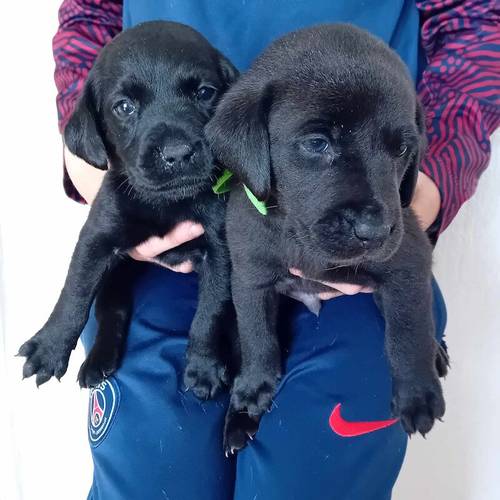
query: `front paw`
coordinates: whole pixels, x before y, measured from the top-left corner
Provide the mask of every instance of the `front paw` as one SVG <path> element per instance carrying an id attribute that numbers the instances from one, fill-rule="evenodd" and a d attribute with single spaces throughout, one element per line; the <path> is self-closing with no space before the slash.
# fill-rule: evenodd
<path id="1" fill-rule="evenodd" d="M 81 366 L 77 378 L 81 388 L 88 388 L 97 386 L 106 378 L 113 374 L 117 369 L 120 363 L 120 357 L 118 352 L 106 352 L 94 346 Z"/>
<path id="2" fill-rule="evenodd" d="M 257 375 L 253 373 L 250 375 L 239 375 L 235 380 L 232 388 L 230 404 L 228 412 L 226 416 L 224 432 L 224 449 L 226 457 L 241 449 L 246 445 L 249 439 L 252 440 L 258 429 L 260 419 L 263 414 L 270 409 L 279 379 L 279 375 L 273 376 L 261 373 Z"/>
<path id="3" fill-rule="evenodd" d="M 205 400 L 215 397 L 226 386 L 230 383 L 228 370 L 224 363 L 215 355 L 207 356 L 189 353 L 184 374 L 184 385 L 188 390 L 192 390 L 196 397 L 200 399 Z"/>
<path id="4" fill-rule="evenodd" d="M 239 412 L 230 407 L 226 416 L 224 430 L 224 436 L 223 445 L 225 456 L 228 457 L 246 446 L 248 440 L 253 440 L 258 429 L 260 418 L 251 417 L 246 413 Z"/>
<path id="5" fill-rule="evenodd" d="M 242 374 L 235 378 L 231 393 L 231 406 L 235 411 L 244 412 L 253 417 L 259 417 L 264 413 L 271 408 L 272 401 L 279 381 L 279 373 L 273 376 L 262 372 L 261 374 L 258 369 L 245 375 Z"/>
<path id="6" fill-rule="evenodd" d="M 52 335 L 47 329 L 43 329 L 20 347 L 18 355 L 26 358 L 23 368 L 23 379 L 36 375 L 36 385 L 39 386 L 46 382 L 53 376 L 59 380 L 66 372 L 70 355 L 73 347 L 64 345 L 57 339 L 57 335 Z"/>
<path id="7" fill-rule="evenodd" d="M 394 380 L 394 394 L 392 403 L 393 415 L 399 418 L 404 429 L 409 435 L 418 432 L 424 437 L 430 431 L 433 426 L 435 419 L 441 419 L 445 412 L 445 403 L 441 385 L 439 380 L 435 375 L 426 380 L 416 378 L 412 380 Z"/>

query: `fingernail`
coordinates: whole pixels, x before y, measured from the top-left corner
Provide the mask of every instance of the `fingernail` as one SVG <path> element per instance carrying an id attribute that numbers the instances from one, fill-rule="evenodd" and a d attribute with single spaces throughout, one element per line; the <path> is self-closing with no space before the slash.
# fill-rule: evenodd
<path id="1" fill-rule="evenodd" d="M 192 224 L 190 228 L 189 229 L 190 234 L 194 237 L 196 237 L 202 235 L 204 232 L 204 228 L 199 224 Z"/>

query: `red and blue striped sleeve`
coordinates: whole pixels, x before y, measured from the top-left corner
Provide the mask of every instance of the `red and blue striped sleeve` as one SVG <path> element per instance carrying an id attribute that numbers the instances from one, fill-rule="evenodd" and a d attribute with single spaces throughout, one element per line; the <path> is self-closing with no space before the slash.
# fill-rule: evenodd
<path id="1" fill-rule="evenodd" d="M 73 111 L 77 100 L 81 92 L 87 76 L 101 48 L 122 30 L 122 0 L 65 0 L 59 10 L 59 28 L 53 39 L 53 52 L 56 66 L 54 76 L 58 92 L 56 100 L 58 113 L 59 130 L 62 132 Z M 64 187 L 67 195 L 78 201 L 83 202 L 81 197 L 64 169 Z"/>
<path id="2" fill-rule="evenodd" d="M 420 97 L 426 110 L 428 137 L 428 151 L 421 167 L 424 172 L 432 178 L 440 190 L 442 202 L 438 219 L 431 229 L 435 235 L 443 231 L 450 223 L 464 202 L 471 197 L 475 190 L 480 176 L 487 166 L 490 158 L 490 136 L 500 124 L 500 3 L 496 0 L 417 0 L 417 6 L 420 10 L 422 25 L 421 37 L 427 60 L 427 65 L 418 88 Z"/>

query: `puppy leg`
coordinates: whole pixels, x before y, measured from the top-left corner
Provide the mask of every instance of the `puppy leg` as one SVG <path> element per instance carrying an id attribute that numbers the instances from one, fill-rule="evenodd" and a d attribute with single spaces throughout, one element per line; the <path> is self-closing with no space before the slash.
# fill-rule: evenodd
<path id="1" fill-rule="evenodd" d="M 439 347 L 434 336 L 434 325 L 432 315 L 432 292 L 430 280 L 422 280 L 422 276 L 411 276 L 394 272 L 390 282 L 383 285 L 378 291 L 378 299 L 382 303 L 386 324 L 386 347 L 393 374 L 393 413 L 401 418 L 401 422 L 408 435 L 419 431 L 423 436 L 430 431 L 436 419 L 440 419 L 445 411 L 445 403 L 439 378 L 438 369 L 442 368 L 440 361 L 436 361 L 439 355 Z"/>
<path id="2" fill-rule="evenodd" d="M 278 295 L 274 288 L 252 288 L 239 284 L 237 280 L 233 279 L 232 291 L 237 314 L 241 356 L 241 368 L 233 383 L 229 408 L 226 418 L 224 433 L 224 448 L 226 455 L 244 447 L 248 439 L 252 439 L 258 428 L 259 421 L 263 413 L 270 409 L 272 402 L 281 373 L 281 360 L 280 349 L 276 331 L 276 321 L 278 309 Z"/>
<path id="3" fill-rule="evenodd" d="M 116 258 L 113 254 L 113 248 L 110 244 L 109 234 L 96 229 L 95 220 L 90 216 L 82 230 L 71 261 L 69 270 L 65 283 L 55 307 L 43 328 L 19 348 L 19 355 L 27 358 L 23 368 L 23 377 L 29 377 L 36 374 L 36 385 L 44 384 L 53 376 L 59 379 L 66 373 L 70 353 L 75 347 L 80 334 L 87 319 L 91 303 L 103 276 L 111 267 Z"/>
<path id="4" fill-rule="evenodd" d="M 94 387 L 117 370 L 120 364 L 128 333 L 132 304 L 132 290 L 135 277 L 140 268 L 139 264 L 127 259 L 119 264 L 105 276 L 104 282 L 97 294 L 95 310 L 98 327 L 95 343 L 79 371 L 78 380 L 81 387 Z"/>
<path id="5" fill-rule="evenodd" d="M 229 374 L 226 362 L 223 358 L 220 344 L 223 327 L 221 323 L 226 318 L 231 307 L 230 282 L 230 262 L 226 251 L 221 249 L 216 256 L 216 250 L 207 250 L 206 258 L 200 262 L 196 268 L 199 274 L 199 303 L 191 326 L 187 356 L 187 362 L 184 377 L 184 383 L 187 389 L 192 389 L 195 395 L 201 399 L 208 399 L 215 396 L 223 387 L 229 383 Z"/>

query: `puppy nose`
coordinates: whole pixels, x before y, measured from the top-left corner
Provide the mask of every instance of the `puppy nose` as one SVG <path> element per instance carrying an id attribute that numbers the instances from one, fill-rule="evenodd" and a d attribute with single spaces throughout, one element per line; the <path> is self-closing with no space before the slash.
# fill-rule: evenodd
<path id="1" fill-rule="evenodd" d="M 361 221 L 354 224 L 353 229 L 355 236 L 359 239 L 363 241 L 368 242 L 376 240 L 379 241 L 383 241 L 390 234 L 391 230 L 391 226 L 387 224 L 374 225 L 370 223 L 365 221 Z"/>
<path id="2" fill-rule="evenodd" d="M 353 234 L 368 247 L 380 246 L 390 234 L 392 231 L 392 226 L 386 223 L 381 210 L 376 207 L 369 206 L 357 211 L 350 210 L 346 210 L 343 215 L 352 227 Z"/>
<path id="3" fill-rule="evenodd" d="M 194 153 L 194 150 L 191 144 L 183 143 L 175 143 L 166 145 L 162 149 L 162 158 L 165 163 L 167 167 L 174 167 L 183 163 L 187 163 L 192 157 Z"/>

